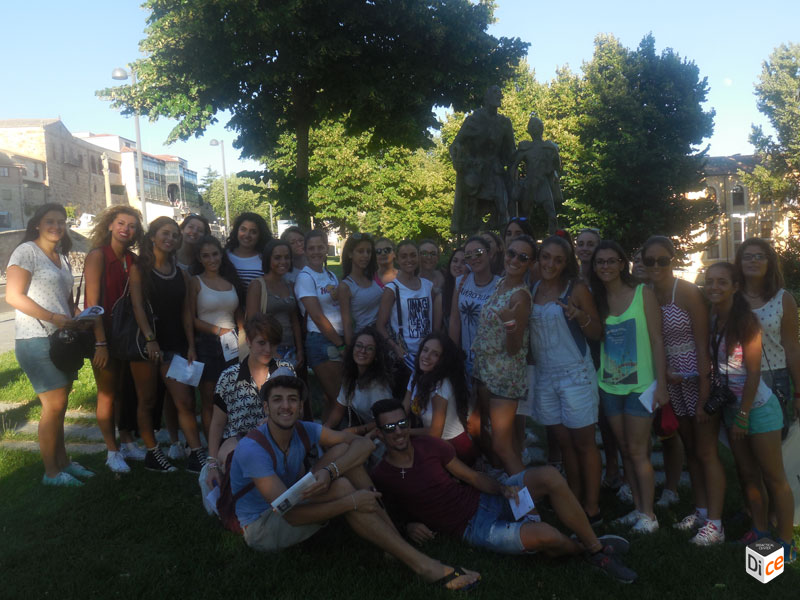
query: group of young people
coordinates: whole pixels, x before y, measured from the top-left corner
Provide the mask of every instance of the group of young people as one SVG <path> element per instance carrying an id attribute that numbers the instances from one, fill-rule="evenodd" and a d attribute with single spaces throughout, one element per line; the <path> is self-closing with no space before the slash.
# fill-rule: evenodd
<path id="1" fill-rule="evenodd" d="M 789 561 L 797 554 L 792 542 L 793 499 L 781 461 L 781 430 L 800 410 L 800 357 L 796 303 L 784 289 L 777 255 L 769 243 L 753 237 L 738 248 L 735 262 L 709 266 L 704 289 L 674 276 L 675 250 L 669 239 L 654 235 L 635 253 L 633 271 L 623 248 L 592 230 L 581 230 L 574 242 L 563 230 L 537 244 L 527 219 L 512 218 L 503 231 L 475 234 L 451 253 L 446 268 L 436 241 L 394 241 L 355 232 L 343 244 L 341 281 L 327 266 L 328 234 L 291 227 L 274 239 L 263 218 L 250 212 L 237 216 L 225 245 L 211 235 L 207 219 L 191 214 L 181 223 L 159 216 L 144 230 L 137 210 L 117 205 L 99 215 L 85 263 L 85 306 L 101 305 L 106 313 L 94 323 L 98 423 L 108 448 L 107 465 L 114 472 L 129 472 L 128 460 L 143 460 L 147 469 L 170 473 L 179 459 L 209 487 L 229 482 L 246 542 L 270 551 L 307 539 L 326 519 L 343 513 L 355 531 L 390 552 L 428 580 L 456 589 L 476 584 L 477 572 L 443 566 L 415 550 L 399 535 L 396 523 L 418 544 L 440 531 L 497 551 L 587 555 L 589 562 L 624 582 L 637 578 L 621 561 L 628 542 L 611 535 L 598 540 L 592 529 L 603 522 L 599 501 L 602 487 L 614 488 L 634 509 L 616 523 L 643 535 L 659 529 L 654 507 L 676 501 L 677 479 L 686 458 L 696 510 L 675 525 L 701 546 L 725 541 L 722 513 L 725 479 L 716 439 L 725 426 L 753 526 L 743 542 L 769 535 L 770 517 Z M 16 308 L 16 355 L 43 404 L 39 435 L 47 485 L 75 485 L 94 473 L 67 458 L 62 433 L 67 396 L 76 374 L 59 371 L 48 358 L 48 335 L 59 328 L 76 326 L 65 209 L 53 203 L 38 210 L 8 264 L 7 301 Z M 109 353 L 112 306 L 130 293 L 135 319 L 146 340 L 146 360 L 122 362 Z M 571 540 L 541 521 L 535 508 L 519 523 L 508 516 L 508 501 L 526 487 L 535 502 L 547 495 L 560 520 L 578 536 Z M 317 479 L 304 504 L 277 518 L 269 504 L 310 469 Z M 678 423 L 662 432 L 668 483 L 657 504 L 651 454 L 653 423 Z M 201 420 L 198 428 L 195 389 L 165 375 L 175 355 L 205 364 L 198 388 Z M 546 427 L 550 466 L 528 469 L 526 418 Z M 310 367 L 322 391 L 322 410 L 315 425 L 304 379 Z M 226 359 L 223 336 L 240 335 L 239 357 Z M 155 440 L 163 417 L 172 442 L 165 454 Z M 603 433 L 606 477 L 594 433 L 598 425 Z M 378 500 L 381 494 L 395 517 L 392 522 Z M 372 480 L 361 466 L 374 465 Z M 453 477 L 469 485 L 452 487 Z M 137 431 L 145 448 L 133 442 Z"/>

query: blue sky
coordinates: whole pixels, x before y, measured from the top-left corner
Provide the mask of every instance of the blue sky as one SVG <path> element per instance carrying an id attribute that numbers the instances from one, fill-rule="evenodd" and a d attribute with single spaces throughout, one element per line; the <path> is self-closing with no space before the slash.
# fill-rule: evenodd
<path id="1" fill-rule="evenodd" d="M 494 35 L 515 36 L 531 43 L 528 60 L 539 80 L 550 80 L 558 67 L 567 64 L 576 72 L 592 55 L 594 37 L 599 33 L 612 33 L 628 47 L 636 47 L 643 36 L 652 31 L 659 51 L 667 47 L 696 62 L 711 87 L 708 105 L 716 109 L 715 132 L 710 141 L 712 155 L 752 152 L 747 140 L 751 124 L 764 122 L 756 107 L 753 89 L 763 62 L 775 46 L 784 42 L 800 43 L 800 0 L 773 0 L 764 4 L 731 0 L 653 2 L 608 0 L 597 2 L 582 0 L 541 3 L 533 0 L 497 0 L 497 23 L 490 28 Z M 134 137 L 133 120 L 120 115 L 94 96 L 94 91 L 113 84 L 110 71 L 139 57 L 138 42 L 142 39 L 146 16 L 138 0 L 44 0 L 34 5 L 6 2 L 3 7 L 4 32 L 0 36 L 0 119 L 60 117 L 72 132 L 89 130 Z M 225 115 L 201 138 L 166 146 L 162 145 L 172 126 L 166 119 L 153 124 L 142 120 L 142 138 L 145 151 L 181 155 L 201 177 L 209 165 L 221 172 L 219 147 L 209 147 L 209 139 L 220 138 L 225 141 L 228 172 L 258 166 L 252 162 L 240 162 L 231 144 L 235 135 L 224 129 Z"/>

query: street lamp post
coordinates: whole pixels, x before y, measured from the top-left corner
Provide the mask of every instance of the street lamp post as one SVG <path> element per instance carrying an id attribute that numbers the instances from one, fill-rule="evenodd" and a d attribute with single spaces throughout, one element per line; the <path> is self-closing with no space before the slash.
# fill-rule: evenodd
<path id="1" fill-rule="evenodd" d="M 229 211 L 229 204 L 227 180 L 224 152 L 224 142 L 221 140 L 213 139 L 209 142 L 211 146 L 215 146 L 219 145 L 221 149 L 223 178 L 223 184 L 225 207 L 225 214 L 226 234 L 229 233 L 230 228 Z"/>
<path id="2" fill-rule="evenodd" d="M 142 152 L 139 119 L 138 111 L 134 113 L 134 119 L 136 143 L 137 165 L 138 169 L 139 191 L 138 195 L 140 201 L 142 218 L 145 229 L 148 224 L 146 206 Z M 128 72 L 123 68 L 115 68 L 112 73 L 112 78 L 116 80 L 128 80 Z M 130 71 L 131 85 L 136 85 L 136 80 L 135 72 L 132 68 Z"/>
<path id="3" fill-rule="evenodd" d="M 741 242 L 744 242 L 746 239 L 746 219 L 756 216 L 752 211 L 747 213 L 732 213 L 730 217 L 736 218 L 741 220 Z"/>

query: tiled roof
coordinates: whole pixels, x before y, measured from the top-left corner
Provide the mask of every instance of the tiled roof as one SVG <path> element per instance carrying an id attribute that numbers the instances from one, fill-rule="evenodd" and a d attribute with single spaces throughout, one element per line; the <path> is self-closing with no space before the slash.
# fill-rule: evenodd
<path id="1" fill-rule="evenodd" d="M 758 163 L 758 157 L 755 155 L 746 155 L 736 154 L 731 156 L 709 157 L 707 160 L 704 171 L 705 175 L 719 175 L 736 174 L 740 169 L 750 173 Z"/>

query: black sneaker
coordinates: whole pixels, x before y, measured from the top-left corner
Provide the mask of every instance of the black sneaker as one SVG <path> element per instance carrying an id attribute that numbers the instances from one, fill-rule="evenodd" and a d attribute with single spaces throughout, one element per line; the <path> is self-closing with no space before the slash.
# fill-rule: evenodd
<path id="1" fill-rule="evenodd" d="M 192 450 L 187 459 L 185 467 L 186 470 L 193 473 L 200 473 L 201 470 L 207 459 L 207 455 L 204 448 L 199 448 L 195 450 Z"/>
<path id="2" fill-rule="evenodd" d="M 612 554 L 617 556 L 626 554 L 628 551 L 631 543 L 626 539 L 620 536 L 609 534 L 597 537 L 603 545 L 603 552 L 607 554 Z"/>
<path id="3" fill-rule="evenodd" d="M 177 471 L 177 468 L 170 463 L 164 455 L 160 448 L 158 446 L 153 449 L 148 449 L 145 457 L 144 464 L 145 469 L 152 471 L 165 473 Z"/>
<path id="4" fill-rule="evenodd" d="M 622 583 L 633 583 L 638 577 L 634 571 L 623 564 L 618 557 L 608 554 L 604 551 L 600 551 L 593 554 L 586 555 L 586 560 L 592 567 L 601 571 L 616 580 Z"/>

